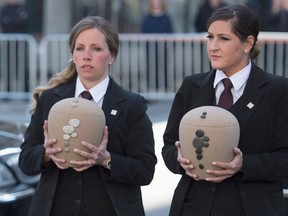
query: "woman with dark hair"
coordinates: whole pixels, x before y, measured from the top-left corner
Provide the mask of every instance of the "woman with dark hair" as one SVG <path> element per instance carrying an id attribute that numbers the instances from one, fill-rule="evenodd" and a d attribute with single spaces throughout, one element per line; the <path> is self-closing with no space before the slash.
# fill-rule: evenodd
<path id="1" fill-rule="evenodd" d="M 119 46 L 119 37 L 111 23 L 100 17 L 92 16 L 83 19 L 75 25 L 70 34 L 69 43 L 72 58 L 67 68 L 53 76 L 46 86 L 38 86 L 34 92 L 34 102 L 31 109 L 32 117 L 23 142 L 19 159 L 20 168 L 28 175 L 41 174 L 41 178 L 32 201 L 29 216 L 58 216 L 62 215 L 77 216 L 90 216 L 94 215 L 109 216 L 145 216 L 140 186 L 147 185 L 152 181 L 157 160 L 154 150 L 154 144 L 152 124 L 146 113 L 147 107 L 144 98 L 138 94 L 126 91 L 113 81 L 108 75 L 111 64 L 116 60 Z M 86 159 L 82 161 L 69 161 L 73 166 L 68 168 L 63 165 L 65 159 L 57 157 L 57 153 L 61 152 L 64 148 L 57 148 L 53 146 L 57 141 L 54 137 L 49 137 L 47 120 L 50 109 L 56 103 L 66 98 L 80 98 L 83 91 L 89 92 L 92 100 L 102 108 L 105 114 L 107 126 L 104 131 L 102 141 L 98 147 L 98 143 L 89 143 L 84 140 L 80 144 L 88 150 L 73 149 L 75 153 L 79 154 Z"/>
<path id="2" fill-rule="evenodd" d="M 284 216 L 284 200 L 281 180 L 288 177 L 288 83 L 288 79 L 265 72 L 253 63 L 259 52 L 257 41 L 260 26 L 258 17 L 249 8 L 239 5 L 230 5 L 219 9 L 212 14 L 208 21 L 207 51 L 211 64 L 212 70 L 206 73 L 191 75 L 185 79 L 175 96 L 164 135 L 164 146 L 162 150 L 162 155 L 166 165 L 172 173 L 183 175 L 175 191 L 170 210 L 170 216 L 280 216 Z M 230 93 L 232 97 L 231 105 L 225 108 L 237 118 L 240 126 L 240 137 L 238 145 L 234 150 L 234 157 L 230 162 L 226 163 L 215 161 L 211 165 L 216 167 L 205 171 L 211 175 L 201 181 L 195 172 L 195 166 L 187 159 L 183 157 L 179 140 L 179 125 L 183 115 L 192 109 L 202 106 L 219 106 L 219 99 L 224 87 L 223 79 L 228 80 L 233 84 Z"/>

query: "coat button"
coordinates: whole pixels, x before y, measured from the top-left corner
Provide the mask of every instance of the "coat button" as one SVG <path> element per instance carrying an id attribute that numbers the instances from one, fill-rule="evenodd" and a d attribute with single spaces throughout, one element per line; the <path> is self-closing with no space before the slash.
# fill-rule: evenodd
<path id="1" fill-rule="evenodd" d="M 246 197 L 247 193 L 245 192 L 241 192 L 241 196 L 244 197 Z"/>

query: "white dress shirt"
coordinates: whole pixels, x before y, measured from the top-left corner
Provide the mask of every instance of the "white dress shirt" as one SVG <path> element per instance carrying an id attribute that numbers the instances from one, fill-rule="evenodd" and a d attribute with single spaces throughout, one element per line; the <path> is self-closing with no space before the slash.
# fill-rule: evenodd
<path id="1" fill-rule="evenodd" d="M 95 101 L 102 109 L 102 107 L 104 96 L 107 90 L 109 82 L 109 77 L 108 75 L 105 79 L 89 90 L 89 91 L 93 98 L 92 101 Z M 76 84 L 75 96 L 73 97 L 77 98 L 82 97 L 81 94 L 83 91 L 87 91 L 83 85 L 79 77 L 77 77 Z"/>
<path id="2" fill-rule="evenodd" d="M 233 85 L 231 92 L 233 96 L 233 104 L 241 97 L 244 91 L 248 78 L 250 74 L 252 65 L 250 60 L 248 65 L 230 77 L 229 78 L 231 81 Z M 228 78 L 223 71 L 217 70 L 216 71 L 213 87 L 215 88 L 216 103 L 218 104 L 220 96 L 224 89 L 224 86 L 221 79 Z"/>

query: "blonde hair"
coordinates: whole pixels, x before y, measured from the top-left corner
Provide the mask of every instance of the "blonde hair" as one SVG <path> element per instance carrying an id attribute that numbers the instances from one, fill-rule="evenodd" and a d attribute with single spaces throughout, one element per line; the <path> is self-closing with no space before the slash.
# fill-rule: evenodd
<path id="1" fill-rule="evenodd" d="M 73 28 L 70 34 L 69 40 L 69 44 L 71 55 L 73 52 L 78 35 L 82 32 L 88 29 L 96 28 L 102 32 L 105 36 L 108 47 L 111 54 L 116 59 L 118 53 L 119 45 L 119 38 L 118 34 L 110 22 L 101 17 L 97 16 L 88 16 L 77 23 Z M 33 94 L 32 102 L 30 108 L 30 113 L 33 114 L 35 110 L 37 102 L 43 92 L 69 82 L 74 79 L 77 75 L 76 67 L 72 59 L 68 62 L 68 66 L 60 72 L 54 74 L 47 83 L 47 84 L 43 86 L 39 86 L 34 89 Z"/>

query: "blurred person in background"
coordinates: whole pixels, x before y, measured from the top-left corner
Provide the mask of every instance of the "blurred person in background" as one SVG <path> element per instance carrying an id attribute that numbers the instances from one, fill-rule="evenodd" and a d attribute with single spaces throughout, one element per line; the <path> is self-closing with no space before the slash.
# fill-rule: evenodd
<path id="1" fill-rule="evenodd" d="M 147 41 L 147 68 L 148 66 L 147 73 L 147 84 L 149 89 L 153 89 L 155 91 L 161 90 L 159 88 L 159 84 L 163 82 L 160 81 L 163 77 L 164 81 L 164 86 L 160 87 L 165 89 L 163 90 L 166 91 L 168 85 L 167 80 L 167 60 L 166 47 L 163 49 L 158 49 L 157 42 L 154 44 L 149 44 L 149 41 Z M 172 22 L 170 16 L 167 12 L 166 7 L 164 0 L 149 0 L 149 13 L 144 16 L 142 22 L 141 29 L 141 33 L 156 34 L 161 34 L 167 33 L 165 34 L 173 33 L 173 27 Z M 163 61 L 158 60 L 163 59 Z M 158 63 L 163 62 L 163 64 Z"/>
<path id="2" fill-rule="evenodd" d="M 200 7 L 196 15 L 195 21 L 194 24 L 196 32 L 207 32 L 207 21 L 214 11 L 221 7 L 226 6 L 226 3 L 225 3 L 220 0 L 205 0 L 201 6 Z"/>
<path id="3" fill-rule="evenodd" d="M 166 6 L 164 2 L 164 0 L 149 0 L 149 12 L 143 18 L 141 26 L 141 33 L 173 33 L 173 26 L 172 21 L 169 14 L 168 14 L 166 10 Z"/>
<path id="4" fill-rule="evenodd" d="M 27 33 L 28 24 L 28 20 L 29 16 L 28 17 L 28 12 L 24 4 L 21 3 L 17 0 L 8 0 L 6 4 L 1 8 L 0 15 L 2 32 L 5 33 Z"/>
<path id="5" fill-rule="evenodd" d="M 282 32 L 286 32 L 288 29 L 288 1 L 286 0 L 249 0 L 246 2 L 246 6 L 248 7 L 256 13 L 260 20 L 260 29 L 261 31 Z"/>
<path id="6" fill-rule="evenodd" d="M 274 27 L 272 30 L 280 32 L 288 32 L 288 0 L 272 0 L 272 14 L 273 14 L 275 18 L 270 21 L 271 23 L 270 25 Z"/>
<path id="7" fill-rule="evenodd" d="M 67 67 L 52 77 L 46 86 L 39 86 L 34 91 L 33 98 L 34 98 L 31 110 L 32 116 L 24 138 L 19 159 L 19 165 L 22 171 L 29 175 L 42 174 L 31 204 L 29 216 L 89 216 L 93 215 L 106 216 L 145 216 L 140 186 L 148 184 L 152 181 L 157 160 L 154 150 L 154 142 L 152 124 L 146 112 L 147 108 L 144 98 L 138 94 L 123 90 L 109 75 L 109 71 L 117 56 L 119 47 L 119 37 L 111 23 L 99 16 L 89 16 L 79 21 L 72 29 L 69 39 L 69 45 L 72 57 Z M 48 137 L 48 115 L 52 106 L 59 101 L 66 98 L 81 98 L 83 90 L 90 93 L 90 100 L 98 104 L 105 113 L 107 127 L 105 128 L 102 141 L 99 147 L 84 141 L 80 144 L 88 150 L 74 149 L 74 152 L 87 159 L 80 161 L 69 161 L 76 166 L 67 168 L 63 165 L 64 159 L 55 156 L 65 149 L 52 147 L 58 141 L 53 137 Z"/>

